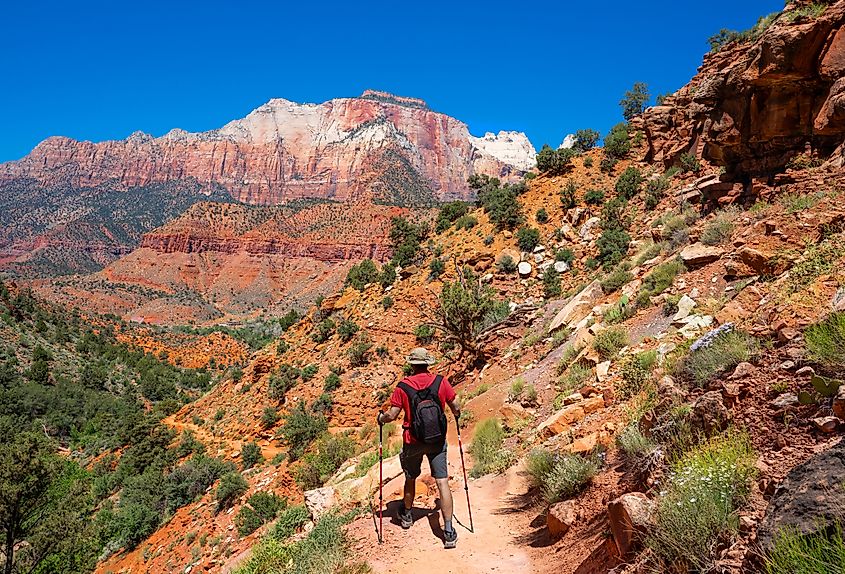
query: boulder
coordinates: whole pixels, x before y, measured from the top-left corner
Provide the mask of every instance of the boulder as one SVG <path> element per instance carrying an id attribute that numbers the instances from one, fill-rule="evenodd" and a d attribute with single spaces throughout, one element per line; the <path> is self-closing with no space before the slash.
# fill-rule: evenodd
<path id="1" fill-rule="evenodd" d="M 611 361 L 605 361 L 596 365 L 596 378 L 598 382 L 603 382 L 608 378 L 609 370 L 611 365 Z"/>
<path id="2" fill-rule="evenodd" d="M 713 246 L 707 246 L 701 243 L 695 243 L 686 247 L 681 251 L 680 256 L 684 264 L 688 267 L 699 267 L 717 261 L 724 253 L 723 249 Z"/>
<path id="3" fill-rule="evenodd" d="M 594 280 L 584 289 L 570 300 L 555 316 L 549 326 L 549 333 L 553 332 L 565 326 L 573 326 L 589 314 L 596 302 L 604 295 L 599 280 Z"/>
<path id="4" fill-rule="evenodd" d="M 817 429 L 818 430 L 825 433 L 831 433 L 835 432 L 839 425 L 839 419 L 834 416 L 828 416 L 824 417 L 817 417 L 812 419 L 812 422 Z"/>
<path id="5" fill-rule="evenodd" d="M 577 512 L 575 506 L 575 502 L 570 500 L 554 504 L 549 509 L 546 517 L 549 533 L 554 540 L 563 536 L 577 520 Z"/>
<path id="6" fill-rule="evenodd" d="M 569 264 L 568 264 L 564 261 L 556 261 L 553 266 L 556 272 L 561 273 L 561 274 L 566 272 L 570 270 Z"/>
<path id="7" fill-rule="evenodd" d="M 756 371 L 756 367 L 752 364 L 747 362 L 740 362 L 736 367 L 730 377 L 730 379 L 734 380 L 738 379 L 745 378 L 752 374 Z"/>
<path id="8" fill-rule="evenodd" d="M 603 395 L 599 394 L 583 400 L 579 405 L 584 410 L 585 414 L 590 414 L 599 410 L 603 409 L 605 407 L 605 403 Z"/>
<path id="9" fill-rule="evenodd" d="M 308 510 L 312 520 L 317 520 L 331 510 L 337 503 L 336 489 L 330 485 L 316 489 L 310 490 L 304 492 L 304 499 L 305 505 Z"/>
<path id="10" fill-rule="evenodd" d="M 549 438 L 565 431 L 573 424 L 583 420 L 586 414 L 583 408 L 576 404 L 564 407 L 547 418 L 538 428 L 539 435 L 544 438 Z"/>
<path id="11" fill-rule="evenodd" d="M 655 503 L 644 494 L 639 492 L 624 494 L 608 504 L 608 515 L 611 531 L 620 556 L 624 559 L 635 549 L 638 543 L 654 524 Z"/>
<path id="12" fill-rule="evenodd" d="M 781 261 L 781 258 L 777 258 L 746 246 L 741 248 L 737 253 L 740 260 L 758 275 L 778 275 L 785 270 L 776 265 L 776 261 Z"/>
<path id="13" fill-rule="evenodd" d="M 588 434 L 575 440 L 570 444 L 563 446 L 562 450 L 575 454 L 588 454 L 593 452 L 599 444 L 609 446 L 612 442 L 611 435 L 606 431 L 600 431 Z"/>
<path id="14" fill-rule="evenodd" d="M 527 277 L 531 275 L 533 269 L 531 264 L 527 261 L 523 261 L 518 264 L 518 271 L 519 275 L 523 277 Z"/>
<path id="15" fill-rule="evenodd" d="M 774 493 L 763 519 L 757 531 L 758 541 L 764 550 L 770 549 L 777 534 L 785 528 L 795 529 L 802 534 L 813 534 L 829 528 L 836 519 L 845 519 L 845 491 L 842 487 L 842 482 L 845 475 L 845 441 L 840 441 L 838 444 L 814 456 L 791 471 Z"/>
<path id="16" fill-rule="evenodd" d="M 505 402 L 499 410 L 499 414 L 505 427 L 511 428 L 520 421 L 530 416 L 524 407 L 517 403 Z"/>
<path id="17" fill-rule="evenodd" d="M 697 304 L 694 300 L 687 295 L 685 293 L 678 302 L 677 306 L 678 310 L 671 321 L 677 322 L 688 317 L 692 310 Z"/>
<path id="18" fill-rule="evenodd" d="M 718 391 L 711 391 L 704 394 L 695 401 L 692 406 L 691 421 L 694 428 L 702 430 L 708 436 L 724 430 L 727 428 L 731 420 L 731 416 L 730 412 L 723 402 L 722 394 Z"/>
<path id="19" fill-rule="evenodd" d="M 582 242 L 587 243 L 595 239 L 596 239 L 596 231 L 599 227 L 600 223 L 600 217 L 590 217 L 580 228 L 578 233 Z"/>
<path id="20" fill-rule="evenodd" d="M 796 394 L 790 393 L 783 393 L 771 401 L 771 406 L 777 409 L 784 409 L 789 407 L 799 405 L 799 400 Z"/>

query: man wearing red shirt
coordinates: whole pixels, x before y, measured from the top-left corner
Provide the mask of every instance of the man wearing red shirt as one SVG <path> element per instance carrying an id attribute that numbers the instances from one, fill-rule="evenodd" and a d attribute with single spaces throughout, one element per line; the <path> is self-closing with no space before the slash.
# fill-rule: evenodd
<path id="1" fill-rule="evenodd" d="M 394 390 L 390 402 L 390 409 L 384 413 L 379 413 L 377 420 L 380 425 L 393 421 L 398 417 L 400 411 L 404 411 L 403 428 L 403 449 L 399 459 L 405 475 L 404 496 L 404 507 L 399 516 L 401 526 L 406 529 L 413 525 L 412 508 L 415 495 L 415 481 L 421 472 L 421 465 L 424 454 L 428 459 L 432 476 L 435 480 L 440 494 L 441 508 L 444 521 L 444 545 L 447 549 L 456 547 L 457 533 L 452 526 L 453 510 L 453 501 L 448 482 L 447 447 L 444 433 L 442 443 L 430 444 L 417 441 L 411 434 L 412 411 L 407 393 L 398 386 Z M 428 367 L 436 361 L 424 348 L 414 348 L 406 359 L 413 369 L 413 374 L 402 381 L 413 389 L 420 391 L 426 389 L 435 382 L 435 375 L 428 371 Z M 438 396 L 442 410 L 448 405 L 456 420 L 460 418 L 460 407 L 453 388 L 447 379 L 443 376 L 439 386 Z"/>

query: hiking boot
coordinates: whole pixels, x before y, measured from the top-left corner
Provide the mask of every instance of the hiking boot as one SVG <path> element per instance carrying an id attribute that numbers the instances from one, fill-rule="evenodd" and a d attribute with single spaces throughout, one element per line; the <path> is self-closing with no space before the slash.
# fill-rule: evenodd
<path id="1" fill-rule="evenodd" d="M 404 529 L 409 529 L 413 524 L 413 518 L 411 509 L 402 508 L 399 513 L 400 526 Z"/>
<path id="2" fill-rule="evenodd" d="M 457 531 L 453 530 L 448 531 L 444 531 L 444 548 L 449 549 L 455 548 L 456 546 L 458 536 Z"/>

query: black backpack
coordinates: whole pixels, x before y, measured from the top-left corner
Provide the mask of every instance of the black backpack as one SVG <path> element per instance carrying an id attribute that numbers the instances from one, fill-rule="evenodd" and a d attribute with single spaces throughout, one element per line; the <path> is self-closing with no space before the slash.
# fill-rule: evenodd
<path id="1" fill-rule="evenodd" d="M 417 441 L 427 444 L 437 444 L 446 440 L 447 420 L 439 396 L 439 388 L 443 379 L 442 375 L 437 375 L 429 386 L 420 390 L 416 390 L 404 381 L 400 382 L 397 386 L 405 392 L 409 399 L 411 415 L 411 424 L 409 428 L 411 434 Z"/>

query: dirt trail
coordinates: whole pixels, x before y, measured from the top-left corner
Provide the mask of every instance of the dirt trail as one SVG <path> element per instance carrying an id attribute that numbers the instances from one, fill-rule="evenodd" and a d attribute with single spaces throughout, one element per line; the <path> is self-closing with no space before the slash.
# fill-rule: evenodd
<path id="1" fill-rule="evenodd" d="M 428 473 L 427 461 L 423 463 L 422 481 L 429 485 L 428 493 L 417 493 L 414 510 L 415 524 L 405 532 L 395 521 L 396 511 L 401 503 L 402 476 L 395 478 L 385 485 L 384 545 L 378 545 L 372 519 L 369 515 L 359 519 L 350 525 L 349 532 L 354 542 L 354 554 L 357 559 L 367 561 L 374 572 L 430 572 L 464 574 L 499 572 L 534 572 L 531 549 L 521 546 L 517 542 L 525 526 L 518 523 L 515 515 L 505 513 L 513 508 L 510 499 L 526 490 L 525 480 L 515 472 L 471 480 L 469 490 L 473 514 L 474 533 L 469 531 L 469 520 L 457 439 L 449 443 L 449 460 L 450 482 L 455 503 L 455 526 L 459 535 L 457 549 L 445 551 L 442 540 L 442 519 L 436 507 L 437 490 Z"/>

